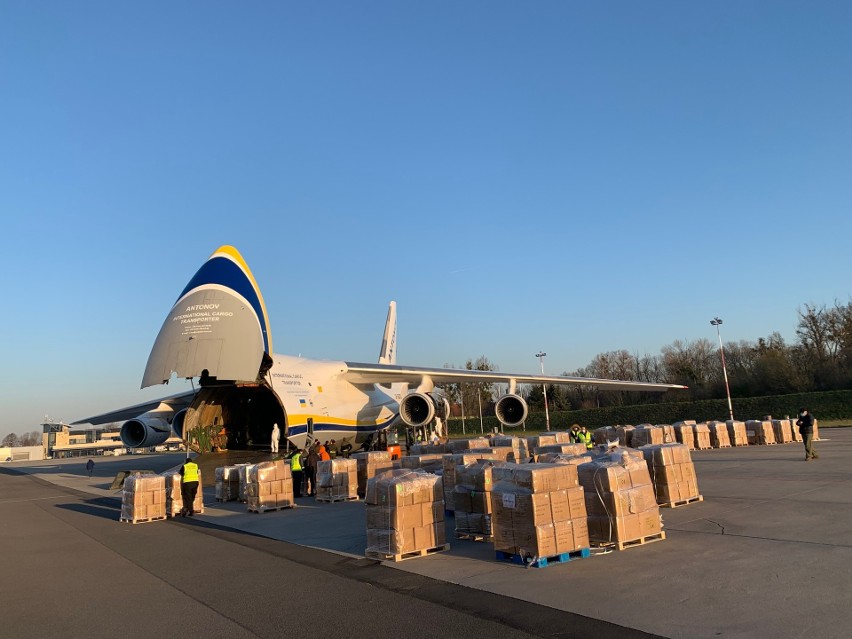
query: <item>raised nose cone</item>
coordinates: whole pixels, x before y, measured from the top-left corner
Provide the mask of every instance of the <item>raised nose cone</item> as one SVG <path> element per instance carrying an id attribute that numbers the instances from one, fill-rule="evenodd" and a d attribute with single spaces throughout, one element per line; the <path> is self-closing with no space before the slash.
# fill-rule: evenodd
<path id="1" fill-rule="evenodd" d="M 272 345 L 265 305 L 254 277 L 239 252 L 231 246 L 222 246 L 214 252 L 193 277 L 178 298 L 165 320 L 156 339 L 148 360 L 142 383 L 142 388 L 167 382 L 173 373 L 182 378 L 199 377 L 203 373 L 221 380 L 254 381 L 257 377 L 264 353 L 272 354 Z"/>

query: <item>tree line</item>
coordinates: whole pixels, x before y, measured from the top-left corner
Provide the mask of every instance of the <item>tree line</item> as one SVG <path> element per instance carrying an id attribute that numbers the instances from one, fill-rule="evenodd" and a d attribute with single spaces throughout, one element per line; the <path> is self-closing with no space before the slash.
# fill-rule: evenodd
<path id="1" fill-rule="evenodd" d="M 756 340 L 724 343 L 724 350 L 731 397 L 740 398 L 852 389 L 852 301 L 842 304 L 836 301 L 832 306 L 806 304 L 797 310 L 798 318 L 795 341 L 788 344 L 777 331 Z M 550 410 L 561 411 L 665 402 L 690 402 L 727 397 L 718 342 L 704 337 L 693 340 L 677 340 L 662 347 L 658 355 L 632 353 L 624 349 L 597 354 L 588 365 L 561 375 L 645 382 L 683 384 L 689 389 L 662 394 L 619 391 L 601 391 L 591 385 L 547 386 L 547 397 Z M 441 386 L 452 404 L 464 408 L 464 416 L 478 415 L 478 405 L 482 402 L 483 414 L 492 414 L 497 388 L 492 384 L 446 384 Z M 545 410 L 542 385 L 523 385 L 518 389 L 533 411 Z M 481 356 L 475 360 L 468 359 L 464 367 L 469 370 L 499 370 L 487 357 Z"/>
<path id="2" fill-rule="evenodd" d="M 0 442 L 0 446 L 5 447 L 36 446 L 42 445 L 42 433 L 38 431 L 32 431 L 19 436 L 15 433 L 11 433 L 5 436 Z"/>

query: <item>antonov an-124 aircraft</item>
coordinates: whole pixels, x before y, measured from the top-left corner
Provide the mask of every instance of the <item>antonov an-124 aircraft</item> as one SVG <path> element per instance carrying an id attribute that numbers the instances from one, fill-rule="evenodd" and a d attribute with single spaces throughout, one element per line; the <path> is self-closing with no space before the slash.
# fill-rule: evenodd
<path id="1" fill-rule="evenodd" d="M 660 392 L 685 386 L 575 377 L 514 374 L 501 372 L 403 366 L 396 363 L 396 304 L 390 303 L 377 364 L 319 360 L 274 354 L 267 310 L 255 279 L 240 253 L 232 246 L 222 246 L 203 264 L 178 297 L 161 328 L 148 359 L 141 388 L 167 383 L 172 376 L 199 380 L 196 389 L 74 422 L 96 424 L 124 421 L 119 435 L 129 449 L 160 445 L 173 434 L 184 438 L 192 429 L 212 426 L 224 429 L 229 449 L 268 445 L 273 424 L 278 423 L 283 435 L 299 448 L 314 438 L 352 443 L 355 448 L 381 431 L 403 424 L 409 427 L 427 426 L 447 418 L 450 406 L 434 385 L 444 383 L 488 382 L 506 384 L 509 390 L 496 402 L 496 416 L 508 428 L 521 424 L 529 414 L 526 402 L 517 392 L 517 384 L 586 384 L 604 389 Z"/>

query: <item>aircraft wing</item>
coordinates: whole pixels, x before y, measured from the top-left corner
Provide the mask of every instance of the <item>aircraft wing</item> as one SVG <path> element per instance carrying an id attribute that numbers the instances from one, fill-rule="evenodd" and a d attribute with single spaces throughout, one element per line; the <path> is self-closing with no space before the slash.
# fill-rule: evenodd
<path id="1" fill-rule="evenodd" d="M 185 392 L 164 398 L 156 399 L 107 413 L 74 421 L 71 425 L 88 424 L 96 425 L 133 419 L 144 413 L 154 410 L 164 404 L 168 406 L 176 412 L 189 406 L 193 398 L 197 391 L 191 390 Z"/>
<path id="2" fill-rule="evenodd" d="M 503 373 L 504 372 L 440 368 L 415 367 L 392 365 L 345 362 L 347 369 L 344 373 L 345 379 L 353 383 L 364 384 L 374 383 L 387 384 L 398 382 L 407 382 L 411 384 L 420 384 L 424 378 L 429 378 L 435 383 L 474 383 L 478 382 L 528 384 L 591 385 L 602 389 L 615 390 L 662 392 L 675 389 L 686 389 L 684 385 L 636 382 L 594 378 Z"/>

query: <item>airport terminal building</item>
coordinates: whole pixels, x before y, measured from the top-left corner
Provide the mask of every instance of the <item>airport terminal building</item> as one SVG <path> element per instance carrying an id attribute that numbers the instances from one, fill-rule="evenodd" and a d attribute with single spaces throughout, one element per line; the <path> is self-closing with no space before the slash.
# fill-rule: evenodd
<path id="1" fill-rule="evenodd" d="M 120 429 L 116 427 L 83 429 L 72 431 L 69 425 L 59 421 L 48 421 L 41 425 L 43 430 L 42 445 L 44 459 L 58 459 L 107 455 L 121 455 L 136 452 L 148 452 L 147 449 L 127 449 L 120 437 Z M 182 440 L 172 436 L 156 449 L 169 450 L 179 450 L 182 444 Z"/>

